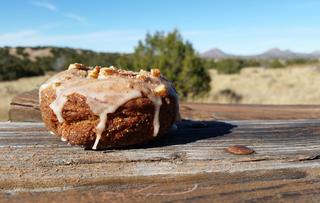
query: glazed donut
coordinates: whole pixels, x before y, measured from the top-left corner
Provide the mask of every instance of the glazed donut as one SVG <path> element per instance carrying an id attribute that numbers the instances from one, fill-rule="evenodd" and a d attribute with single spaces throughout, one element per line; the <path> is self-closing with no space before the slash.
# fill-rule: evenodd
<path id="1" fill-rule="evenodd" d="M 145 143 L 157 137 L 164 135 L 174 123 L 179 114 L 178 96 L 171 82 L 162 75 L 158 69 L 152 69 L 150 72 L 142 70 L 139 72 L 128 71 L 111 67 L 103 67 L 97 66 L 93 68 L 78 63 L 69 65 L 68 70 L 59 73 L 51 78 L 39 88 L 39 92 L 40 108 L 43 120 L 47 128 L 54 134 L 73 145 L 81 145 L 87 148 L 97 149 L 116 148 Z"/>

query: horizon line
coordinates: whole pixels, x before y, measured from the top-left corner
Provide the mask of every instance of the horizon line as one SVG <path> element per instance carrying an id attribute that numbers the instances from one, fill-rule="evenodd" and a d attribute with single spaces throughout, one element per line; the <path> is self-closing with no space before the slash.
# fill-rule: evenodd
<path id="1" fill-rule="evenodd" d="M 206 51 L 200 52 L 196 49 L 194 48 L 195 51 L 201 55 L 203 55 L 207 53 L 208 52 L 215 50 L 222 52 L 223 54 L 237 56 L 246 56 L 259 55 L 271 51 L 275 50 L 283 52 L 287 51 L 291 52 L 295 54 L 312 54 L 318 52 L 320 52 L 320 48 L 312 51 L 307 52 L 303 51 L 297 51 L 292 49 L 275 47 L 269 48 L 264 51 L 260 52 L 244 54 L 237 54 L 233 52 L 225 51 L 221 48 L 214 47 L 214 48 L 209 49 Z M 130 52 L 121 51 L 103 50 L 88 48 L 82 47 L 68 46 L 48 45 L 36 45 L 26 46 L 22 45 L 20 46 L 0 45 L 0 48 L 19 48 L 17 47 L 26 48 L 36 48 L 40 47 L 47 48 L 62 48 L 77 49 L 90 51 L 104 53 L 112 53 L 125 54 L 129 54 L 134 53 L 134 51 Z"/>

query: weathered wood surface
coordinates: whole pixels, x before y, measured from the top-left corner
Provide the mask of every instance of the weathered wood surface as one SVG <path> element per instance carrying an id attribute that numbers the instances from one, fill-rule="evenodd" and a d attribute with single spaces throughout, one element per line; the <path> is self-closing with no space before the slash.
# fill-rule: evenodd
<path id="1" fill-rule="evenodd" d="M 320 105 L 241 105 L 207 104 L 186 103 L 182 103 L 180 109 L 182 117 L 185 118 L 205 120 L 259 120 L 282 119 L 315 119 L 320 118 Z M 38 100 L 38 90 L 32 90 L 34 91 L 23 93 L 18 95 L 12 100 L 9 115 L 9 120 L 18 122 L 22 121 L 37 122 L 41 121 Z"/>
<path id="2" fill-rule="evenodd" d="M 41 123 L 0 123 L 0 200 L 10 202 L 42 202 L 46 201 L 91 202 L 105 201 L 128 202 L 175 202 L 184 201 L 193 202 L 232 201 L 236 202 L 279 201 L 320 202 L 320 119 L 312 120 L 228 121 L 206 121 L 206 128 L 195 128 L 194 121 L 184 120 L 178 124 L 178 130 L 172 132 L 162 139 L 146 145 L 120 150 L 97 151 L 85 150 L 79 147 L 69 146 L 47 132 Z M 249 155 L 233 155 L 226 152 L 224 148 L 236 144 L 241 144 L 253 148 L 257 153 Z"/>
<path id="3" fill-rule="evenodd" d="M 97 151 L 85 150 L 79 147 L 70 146 L 48 133 L 42 123 L 0 123 L 0 201 L 9 202 L 45 202 L 49 201 L 66 202 L 184 202 L 258 202 L 262 201 L 320 202 L 320 105 L 307 106 L 299 105 L 282 106 L 268 105 L 234 105 L 182 103 L 180 107 L 184 120 L 178 124 L 178 130 L 170 132 L 165 138 L 146 145 L 117 150 Z M 17 95 L 13 100 L 9 114 L 12 121 L 41 121 L 38 103 L 38 90 Z M 255 154 L 245 155 L 234 155 L 226 152 L 225 148 L 238 144 L 247 146 L 255 150 Z M 202 120 L 206 126 L 194 125 L 195 121 L 185 119 Z"/>

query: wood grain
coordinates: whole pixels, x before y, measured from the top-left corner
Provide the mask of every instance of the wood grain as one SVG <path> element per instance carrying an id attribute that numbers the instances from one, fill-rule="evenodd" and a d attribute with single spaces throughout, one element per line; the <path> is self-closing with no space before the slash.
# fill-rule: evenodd
<path id="1" fill-rule="evenodd" d="M 289 119 L 320 119 L 320 105 L 241 105 L 219 104 L 208 104 L 186 103 L 181 103 L 180 108 L 182 118 L 204 120 L 267 120 L 280 119 L 284 120 Z M 19 122 L 23 121 L 36 122 L 42 121 L 41 120 L 38 101 L 38 90 L 35 90 L 19 94 L 12 100 L 9 112 L 9 120 Z"/>
<path id="2" fill-rule="evenodd" d="M 178 130 L 172 132 L 162 139 L 149 144 L 120 150 L 92 151 L 73 146 L 69 146 L 46 131 L 42 123 L 0 123 L 0 200 L 12 202 L 64 201 L 72 202 L 113 201 L 117 202 L 130 201 L 138 202 L 163 201 L 175 202 L 184 201 L 196 202 L 221 201 L 247 202 L 266 201 L 283 201 L 318 202 L 320 198 L 320 126 L 320 120 L 276 120 L 264 121 L 260 120 L 228 121 L 204 121 L 206 128 L 193 128 L 192 120 L 184 120 L 178 124 Z M 245 145 L 255 150 L 255 154 L 245 155 L 233 155 L 226 152 L 225 148 L 233 145 Z"/>
<path id="3" fill-rule="evenodd" d="M 38 100 L 38 89 L 18 95 L 13 99 L 9 113 L 11 121 L 30 121 L 35 123 L 22 122 L 0 123 L 0 202 L 140 202 L 262 202 L 320 202 L 320 105 L 307 106 L 301 105 L 233 105 L 182 103 L 180 107 L 183 119 L 178 125 L 178 130 L 170 132 L 165 138 L 146 145 L 136 146 L 124 149 L 99 151 L 86 150 L 75 146 L 70 146 L 47 132 L 41 121 Z M 245 145 L 256 152 L 249 155 L 234 155 L 226 152 L 226 148 L 234 145 Z M 202 125 L 193 120 L 202 120 Z"/>

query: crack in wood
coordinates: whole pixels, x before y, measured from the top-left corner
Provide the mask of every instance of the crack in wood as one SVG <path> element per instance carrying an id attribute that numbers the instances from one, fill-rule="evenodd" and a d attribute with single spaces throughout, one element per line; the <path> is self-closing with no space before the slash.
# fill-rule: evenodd
<path id="1" fill-rule="evenodd" d="M 132 160 L 128 159 L 120 160 L 110 160 L 106 161 L 106 160 L 101 161 L 83 160 L 71 160 L 49 161 L 41 162 L 36 165 L 43 167 L 61 166 L 80 165 L 101 164 L 106 163 L 106 162 L 115 164 L 120 163 L 118 164 L 133 163 L 144 163 L 161 162 L 165 161 L 170 162 L 180 162 L 180 163 L 186 160 L 186 152 L 176 152 L 171 154 L 169 158 L 163 157 L 155 157 L 148 159 L 140 159 Z"/>
<path id="2" fill-rule="evenodd" d="M 305 161 L 312 161 L 320 159 L 320 154 L 315 154 L 317 155 L 299 155 L 301 156 L 290 160 L 289 160 L 290 162 Z"/>
<path id="3" fill-rule="evenodd" d="M 20 107 L 20 106 L 25 107 L 30 107 L 35 109 L 40 110 L 39 106 L 38 105 L 24 104 L 12 102 L 10 104 L 11 106 L 15 106 Z"/>
<path id="4" fill-rule="evenodd" d="M 275 160 L 270 158 L 271 157 L 260 157 L 258 158 L 246 158 L 238 160 L 232 161 L 232 163 L 236 163 L 247 162 L 257 162 L 271 160 Z"/>

